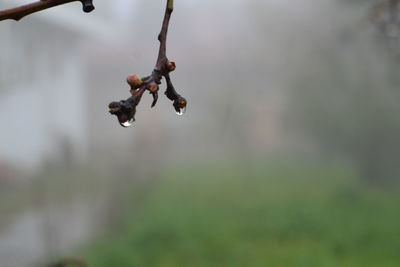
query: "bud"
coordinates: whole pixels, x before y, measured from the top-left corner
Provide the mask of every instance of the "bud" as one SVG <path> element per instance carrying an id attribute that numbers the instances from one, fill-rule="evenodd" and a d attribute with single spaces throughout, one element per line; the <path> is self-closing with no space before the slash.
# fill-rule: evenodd
<path id="1" fill-rule="evenodd" d="M 109 110 L 110 114 L 117 116 L 119 124 L 123 127 L 127 128 L 128 127 L 132 125 L 132 124 L 135 120 L 134 116 L 136 111 L 136 103 L 130 103 L 132 102 L 128 99 L 129 100 L 122 100 L 119 102 L 113 102 L 109 104 Z"/>
<path id="2" fill-rule="evenodd" d="M 159 87 L 156 82 L 152 81 L 154 82 L 149 83 L 146 88 L 149 92 L 154 94 L 158 92 L 159 88 Z"/>
<path id="3" fill-rule="evenodd" d="M 136 74 L 132 74 L 127 77 L 127 82 L 132 88 L 136 89 L 141 87 L 144 83 L 141 78 L 137 75 Z"/>
<path id="4" fill-rule="evenodd" d="M 181 115 L 185 114 L 187 103 L 186 99 L 180 96 L 178 98 L 174 100 L 173 105 L 174 108 L 176 112 L 176 114 Z"/>
<path id="5" fill-rule="evenodd" d="M 187 100 L 185 98 L 181 97 L 180 97 L 175 101 L 175 105 L 180 108 L 185 108 L 187 104 Z"/>
<path id="6" fill-rule="evenodd" d="M 170 72 L 174 71 L 176 69 L 176 65 L 175 62 L 169 61 L 168 60 L 167 66 L 167 70 Z"/>
<path id="7" fill-rule="evenodd" d="M 88 13 L 94 10 L 96 8 L 93 5 L 92 0 L 80 0 L 83 6 L 83 11 L 86 13 Z"/>
<path id="8" fill-rule="evenodd" d="M 120 104 L 117 102 L 113 102 L 109 104 L 109 113 L 114 115 L 120 111 L 121 109 Z"/>

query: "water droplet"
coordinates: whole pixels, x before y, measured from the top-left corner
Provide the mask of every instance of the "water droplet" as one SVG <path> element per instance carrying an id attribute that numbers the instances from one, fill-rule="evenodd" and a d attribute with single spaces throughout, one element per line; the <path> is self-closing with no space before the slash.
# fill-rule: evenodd
<path id="1" fill-rule="evenodd" d="M 180 108 L 178 112 L 177 110 L 176 113 L 177 115 L 182 116 L 186 111 L 186 107 L 182 108 Z"/>
<path id="2" fill-rule="evenodd" d="M 126 121 L 122 123 L 120 123 L 121 125 L 122 126 L 126 128 L 130 127 L 134 121 L 133 119 Z"/>

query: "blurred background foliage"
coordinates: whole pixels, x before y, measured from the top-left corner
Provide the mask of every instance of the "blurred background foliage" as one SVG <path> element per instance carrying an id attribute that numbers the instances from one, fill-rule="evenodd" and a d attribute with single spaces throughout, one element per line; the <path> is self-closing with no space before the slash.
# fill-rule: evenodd
<path id="1" fill-rule="evenodd" d="M 182 168 L 167 170 L 153 188 L 144 194 L 140 206 L 125 206 L 125 214 L 117 234 L 100 239 L 84 254 L 92 266 L 104 266 L 117 265 L 122 267 L 135 266 L 397 266 L 399 262 L 400 232 L 398 225 L 400 217 L 398 210 L 399 196 L 397 191 L 376 191 L 361 184 L 357 176 L 349 169 L 337 166 L 276 162 L 267 164 L 253 161 L 248 163 L 241 162 L 234 164 L 218 163 L 190 165 Z M 137 202 L 136 194 L 130 203 Z"/>
<path id="2" fill-rule="evenodd" d="M 0 28 L 4 40 L 0 46 L 0 230 L 0 267 L 43 266 L 63 258 L 80 257 L 93 267 L 178 266 L 400 266 L 399 157 L 400 142 L 398 57 L 400 32 L 399 8 L 395 0 L 322 0 L 176 1 L 168 42 L 170 59 L 177 62 L 177 69 L 172 75 L 177 88 L 189 101 L 187 113 L 182 117 L 176 117 L 171 103 L 162 97 L 156 109 L 150 109 L 151 98 L 145 96 L 138 108 L 135 125 L 123 130 L 107 112 L 107 104 L 113 99 L 123 98 L 129 89 L 124 78 L 132 72 L 143 75 L 153 68 L 158 44 L 156 40 L 163 13 L 164 1 L 97 0 L 95 13 L 81 15 L 79 2 L 30 16 L 20 22 L 1 22 Z M 0 1 L 0 8 L 15 6 L 15 1 Z"/>

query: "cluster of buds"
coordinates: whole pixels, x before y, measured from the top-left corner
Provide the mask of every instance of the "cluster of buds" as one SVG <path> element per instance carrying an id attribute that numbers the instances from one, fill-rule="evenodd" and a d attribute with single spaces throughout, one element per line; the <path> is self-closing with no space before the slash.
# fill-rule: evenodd
<path id="1" fill-rule="evenodd" d="M 186 109 L 187 103 L 186 99 L 177 93 L 170 79 L 169 73 L 176 69 L 176 64 L 168 60 L 160 70 L 154 70 L 150 76 L 144 77 L 140 77 L 136 74 L 132 74 L 127 77 L 127 82 L 130 87 L 130 93 L 131 95 L 128 99 L 117 102 L 113 102 L 109 104 L 109 110 L 110 114 L 117 116 L 119 124 L 124 127 L 130 127 L 135 120 L 136 108 L 145 92 L 147 91 L 153 96 L 153 100 L 151 107 L 155 106 L 158 100 L 158 95 L 159 87 L 163 76 L 166 80 L 167 86 L 165 94 L 173 103 L 173 107 L 178 115 L 183 115 Z"/>
<path id="2" fill-rule="evenodd" d="M 164 95 L 173 102 L 173 107 L 178 115 L 183 115 L 186 109 L 187 103 L 186 99 L 177 93 L 170 79 L 170 73 L 176 69 L 176 64 L 168 59 L 166 55 L 166 42 L 169 23 L 171 15 L 173 11 L 173 0 L 167 0 L 167 4 L 160 34 L 157 36 L 160 43 L 159 53 L 155 67 L 151 75 L 146 77 L 140 77 L 136 74 L 132 74 L 127 77 L 127 82 L 130 87 L 130 92 L 131 96 L 128 99 L 117 102 L 113 102 L 109 104 L 109 112 L 113 115 L 117 116 L 120 125 L 124 127 L 129 127 L 135 120 L 136 107 L 139 104 L 144 92 L 148 91 L 153 96 L 153 100 L 151 107 L 155 106 L 158 100 L 158 95 L 159 87 L 163 78 L 165 78 L 167 87 Z"/>

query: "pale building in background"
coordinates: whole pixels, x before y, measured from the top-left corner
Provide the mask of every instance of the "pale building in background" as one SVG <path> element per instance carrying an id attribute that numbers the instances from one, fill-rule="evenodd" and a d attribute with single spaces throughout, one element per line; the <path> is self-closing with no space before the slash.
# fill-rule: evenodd
<path id="1" fill-rule="evenodd" d="M 87 153 L 88 139 L 87 123 L 88 119 L 86 111 L 88 102 L 86 84 L 89 70 L 84 67 L 86 59 L 81 45 L 89 40 L 98 42 L 110 39 L 117 31 L 111 31 L 113 21 L 110 9 L 104 8 L 95 15 L 85 14 L 81 11 L 80 2 L 70 5 L 65 5 L 26 17 L 19 22 L 9 21 L 0 22 L 0 33 L 2 37 L 0 48 L 0 162 L 24 169 L 30 169 L 39 167 L 45 162 L 67 161 L 71 162 L 83 159 Z M 1 1 L 0 9 L 8 8 L 16 5 L 15 1 Z"/>

